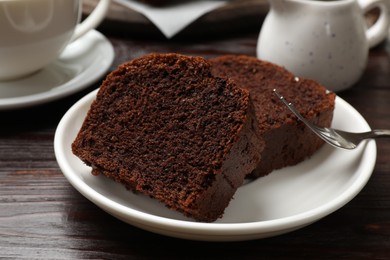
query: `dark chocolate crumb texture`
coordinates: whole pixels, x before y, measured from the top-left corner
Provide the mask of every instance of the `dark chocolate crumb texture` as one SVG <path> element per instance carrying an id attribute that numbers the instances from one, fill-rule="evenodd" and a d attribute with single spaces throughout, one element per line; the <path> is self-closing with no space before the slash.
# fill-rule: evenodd
<path id="1" fill-rule="evenodd" d="M 313 123 L 323 127 L 329 127 L 332 121 L 335 104 L 335 93 L 327 91 L 325 87 L 312 80 L 295 77 L 292 73 L 277 65 L 248 56 L 242 55 L 227 55 L 210 59 L 214 76 L 228 77 L 245 89 L 249 90 L 255 107 L 259 131 L 265 145 L 260 162 L 250 177 L 260 177 L 268 174 L 273 170 L 299 163 L 312 155 L 323 145 L 323 141 L 294 116 L 273 94 L 273 89 L 276 89 L 292 103 L 304 117 Z"/>
<path id="2" fill-rule="evenodd" d="M 72 152 L 93 169 L 92 174 L 102 174 L 124 185 L 129 189 L 142 193 L 158 200 L 170 208 L 198 221 L 211 222 L 221 217 L 237 189 L 242 184 L 245 177 L 254 170 L 258 164 L 263 147 L 263 141 L 258 135 L 258 125 L 248 90 L 239 87 L 225 76 L 212 76 L 209 62 L 199 57 L 192 57 L 176 54 L 150 54 L 121 65 L 104 80 L 75 140 L 72 145 Z"/>

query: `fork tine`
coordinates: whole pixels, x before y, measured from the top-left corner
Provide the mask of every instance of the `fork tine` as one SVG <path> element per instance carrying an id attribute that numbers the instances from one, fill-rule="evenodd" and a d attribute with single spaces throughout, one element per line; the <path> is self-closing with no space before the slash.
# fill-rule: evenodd
<path id="1" fill-rule="evenodd" d="M 284 97 L 277 92 L 276 89 L 273 89 L 274 94 L 285 104 L 294 115 L 304 123 L 312 128 L 313 127 L 311 123 L 306 120 L 297 110 L 293 105 L 292 103 L 286 101 Z"/>
<path id="2" fill-rule="evenodd" d="M 293 105 L 293 104 L 286 101 L 284 97 L 277 92 L 276 89 L 273 89 L 274 94 L 284 103 L 291 112 L 311 130 L 318 136 L 327 143 L 335 147 L 350 150 L 356 148 L 361 141 L 365 139 L 390 136 L 390 130 L 375 130 L 367 132 L 359 133 L 355 133 L 347 132 L 331 128 L 323 127 L 323 128 L 311 123 L 303 117 Z"/>
<path id="3" fill-rule="evenodd" d="M 278 93 L 276 89 L 273 89 L 274 94 L 285 104 L 294 115 L 308 127 L 316 134 L 323 139 L 328 142 L 327 137 L 327 136 L 322 133 L 321 129 L 311 123 L 304 118 L 293 105 L 292 103 L 287 102 L 283 96 Z"/>

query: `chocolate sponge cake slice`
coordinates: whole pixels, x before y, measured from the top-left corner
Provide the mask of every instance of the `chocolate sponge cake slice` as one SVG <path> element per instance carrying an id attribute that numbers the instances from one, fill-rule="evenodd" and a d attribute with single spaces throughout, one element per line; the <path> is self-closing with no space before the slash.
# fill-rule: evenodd
<path id="1" fill-rule="evenodd" d="M 335 102 L 335 94 L 329 92 L 321 85 L 314 81 L 307 79 L 297 78 L 287 70 L 274 64 L 244 55 L 227 55 L 211 59 L 213 75 L 232 78 L 237 84 L 250 91 L 255 107 L 259 131 L 265 143 L 265 147 L 258 165 L 252 176 L 257 177 L 266 175 L 275 169 L 297 164 L 314 154 L 322 145 L 323 141 L 319 138 L 300 122 L 273 94 L 274 88 L 293 104 L 306 119 L 319 126 L 329 127 L 332 121 Z"/>
<path id="2" fill-rule="evenodd" d="M 263 145 L 257 135 L 257 123 L 248 91 L 237 87 L 235 83 L 224 78 L 212 76 L 209 63 L 201 57 L 192 57 L 175 54 L 150 54 L 124 64 L 107 76 L 102 84 L 79 132 L 72 145 L 72 152 L 93 169 L 93 174 L 102 174 L 125 185 L 129 189 L 157 199 L 173 210 L 177 210 L 198 221 L 211 222 L 222 216 L 232 197 L 245 178 L 257 165 Z"/>

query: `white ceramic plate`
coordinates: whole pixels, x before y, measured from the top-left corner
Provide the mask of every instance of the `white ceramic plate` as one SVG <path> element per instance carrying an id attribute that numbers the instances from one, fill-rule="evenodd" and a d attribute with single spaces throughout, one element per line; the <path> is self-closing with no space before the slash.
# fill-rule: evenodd
<path id="1" fill-rule="evenodd" d="M 91 85 L 104 75 L 110 67 L 114 58 L 114 50 L 110 42 L 100 33 L 95 30 L 92 30 L 82 37 L 68 46 L 56 61 L 46 67 L 38 72 L 27 77 L 11 81 L 0 82 L 0 110 L 20 108 L 36 105 L 55 100 L 76 92 Z"/>
<path id="2" fill-rule="evenodd" d="M 97 94 L 95 90 L 75 104 L 64 116 L 58 126 L 55 136 L 54 148 L 57 160 L 62 171 L 71 184 L 82 194 L 91 201 L 110 214 L 123 221 L 146 230 L 169 236 L 188 239 L 211 241 L 233 241 L 255 239 L 278 235 L 295 230 L 314 222 L 342 207 L 358 194 L 370 177 L 376 160 L 376 144 L 373 140 L 362 143 L 356 150 L 351 151 L 339 150 L 327 145 L 323 146 L 313 157 L 295 166 L 276 171 L 267 176 L 242 186 L 238 190 L 222 218 L 213 223 L 202 223 L 196 222 L 166 208 L 158 202 L 145 196 L 128 191 L 120 185 L 102 176 L 91 176 L 90 169 L 71 153 L 71 145 L 83 121 L 91 103 Z M 363 117 L 351 106 L 337 96 L 333 126 L 341 129 L 357 131 L 364 131 L 370 129 Z"/>

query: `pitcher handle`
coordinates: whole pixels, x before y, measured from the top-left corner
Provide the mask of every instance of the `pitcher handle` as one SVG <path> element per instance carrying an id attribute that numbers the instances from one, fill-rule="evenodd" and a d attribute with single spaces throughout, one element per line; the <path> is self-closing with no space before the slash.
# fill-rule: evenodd
<path id="1" fill-rule="evenodd" d="M 369 0 L 371 1 L 363 0 L 359 0 L 358 2 L 364 14 L 371 10 L 375 8 L 379 8 L 380 12 L 379 18 L 377 20 L 371 27 L 366 30 L 366 35 L 368 42 L 370 48 L 374 47 L 385 39 L 389 33 L 389 27 L 390 21 L 388 8 L 385 2 L 387 0 Z"/>
<path id="2" fill-rule="evenodd" d="M 103 20 L 105 17 L 110 5 L 111 0 L 100 0 L 98 4 L 94 9 L 93 11 L 82 23 L 78 24 L 72 37 L 71 41 L 73 41 L 79 38 L 85 34 L 92 29 L 96 28 Z"/>

